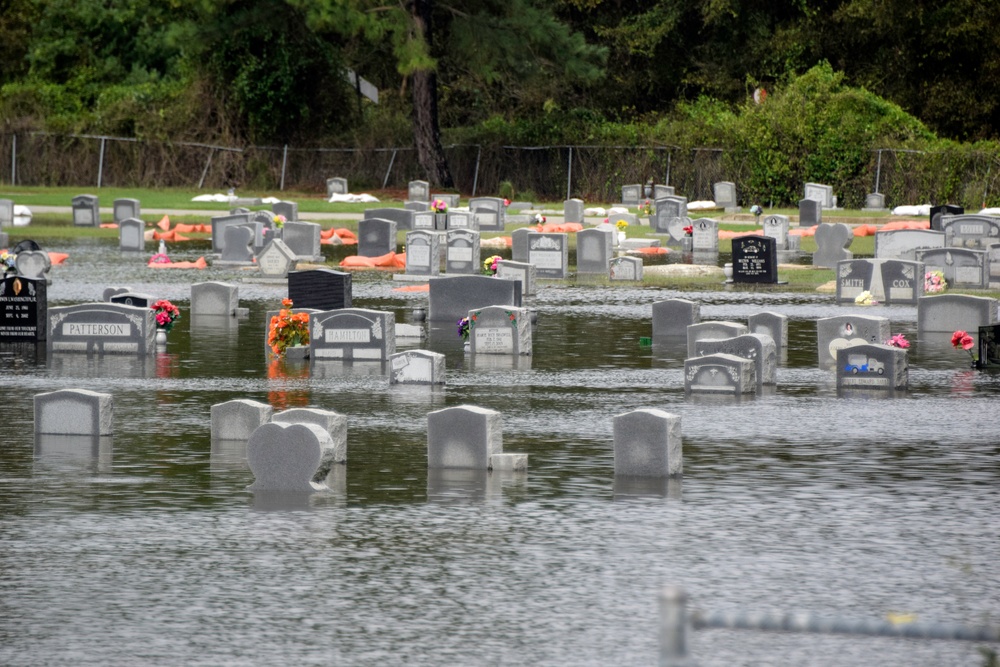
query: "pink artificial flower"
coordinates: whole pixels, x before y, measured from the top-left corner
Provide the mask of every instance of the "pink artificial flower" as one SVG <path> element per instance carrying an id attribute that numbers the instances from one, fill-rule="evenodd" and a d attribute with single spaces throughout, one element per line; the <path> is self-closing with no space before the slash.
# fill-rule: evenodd
<path id="1" fill-rule="evenodd" d="M 953 347 L 958 347 L 963 338 L 967 336 L 967 332 L 963 330 L 956 330 L 953 334 L 951 339 L 951 343 Z"/>
<path id="2" fill-rule="evenodd" d="M 967 334 L 962 337 L 959 343 L 962 349 L 967 351 L 971 349 L 974 345 L 974 339 Z"/>
<path id="3" fill-rule="evenodd" d="M 887 344 L 894 347 L 902 348 L 906 348 L 910 347 L 910 342 L 906 339 L 904 335 L 900 333 L 893 336 L 887 341 Z"/>
<path id="4" fill-rule="evenodd" d="M 168 323 L 170 319 L 169 315 L 165 312 L 160 312 L 156 314 L 156 321 L 158 325 L 162 326 Z"/>

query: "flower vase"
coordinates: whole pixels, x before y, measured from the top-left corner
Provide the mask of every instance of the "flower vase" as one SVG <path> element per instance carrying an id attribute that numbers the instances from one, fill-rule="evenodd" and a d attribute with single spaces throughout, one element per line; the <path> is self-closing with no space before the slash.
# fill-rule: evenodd
<path id="1" fill-rule="evenodd" d="M 286 361 L 302 361 L 309 358 L 309 351 L 310 349 L 308 345 L 296 345 L 286 348 L 285 353 L 285 357 Z"/>
<path id="2" fill-rule="evenodd" d="M 167 341 L 167 333 L 165 329 L 161 328 L 157 328 L 155 336 L 155 340 L 156 344 L 161 346 L 165 346 Z"/>
<path id="3" fill-rule="evenodd" d="M 617 237 L 618 245 L 619 247 L 623 245 L 626 239 L 626 232 L 622 231 L 617 232 Z"/>
<path id="4" fill-rule="evenodd" d="M 693 252 L 693 236 L 684 236 L 681 240 L 681 244 L 682 252 L 687 253 Z"/>
<path id="5" fill-rule="evenodd" d="M 469 341 L 465 341 L 463 347 L 465 353 L 469 353 L 471 350 L 471 344 Z"/>

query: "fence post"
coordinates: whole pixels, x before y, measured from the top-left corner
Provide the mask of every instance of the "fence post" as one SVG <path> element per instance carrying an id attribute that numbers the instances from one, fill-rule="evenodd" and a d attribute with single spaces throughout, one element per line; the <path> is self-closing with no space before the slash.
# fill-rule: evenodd
<path id="1" fill-rule="evenodd" d="M 666 171 L 665 176 L 665 180 L 664 185 L 670 185 L 670 171 L 671 167 L 672 151 L 668 149 L 668 155 Z"/>
<path id="2" fill-rule="evenodd" d="M 11 185 L 16 185 L 16 155 L 17 151 L 16 142 L 16 134 L 12 134 L 12 145 L 11 168 Z"/>
<path id="3" fill-rule="evenodd" d="M 568 153 L 567 176 L 567 189 L 566 200 L 571 199 L 572 168 L 572 146 L 568 146 Z"/>
<path id="4" fill-rule="evenodd" d="M 397 151 L 397 149 L 393 149 L 393 151 L 388 168 L 384 177 L 382 189 L 385 189 L 387 186 L 388 180 L 393 166 Z"/>
<path id="5" fill-rule="evenodd" d="M 660 652 L 659 667 L 677 667 L 690 664 L 687 658 L 687 631 L 688 627 L 687 608 L 687 596 L 682 588 L 674 586 L 666 586 L 661 590 L 660 599 Z"/>
<path id="6" fill-rule="evenodd" d="M 874 193 L 877 194 L 879 193 L 880 178 L 880 174 L 882 157 L 882 149 L 878 149 L 877 164 L 875 184 Z"/>
<path id="7" fill-rule="evenodd" d="M 287 158 L 288 147 L 285 143 L 283 150 L 283 155 L 279 190 L 284 191 L 285 176 L 286 172 Z"/>
<path id="8" fill-rule="evenodd" d="M 100 188 L 102 185 L 103 167 L 105 148 L 106 137 L 100 137 L 99 165 L 98 177 L 97 182 L 97 188 Z"/>
<path id="9" fill-rule="evenodd" d="M 202 172 L 201 177 L 198 183 L 198 190 L 202 189 L 204 181 L 206 177 L 212 161 L 214 155 L 215 149 L 209 149 L 209 154 L 204 168 Z"/>
<path id="10" fill-rule="evenodd" d="M 482 148 L 480 144 L 478 147 L 475 168 L 473 185 L 472 190 L 472 197 L 475 197 L 476 195 L 478 183 L 478 175 L 480 164 Z"/>

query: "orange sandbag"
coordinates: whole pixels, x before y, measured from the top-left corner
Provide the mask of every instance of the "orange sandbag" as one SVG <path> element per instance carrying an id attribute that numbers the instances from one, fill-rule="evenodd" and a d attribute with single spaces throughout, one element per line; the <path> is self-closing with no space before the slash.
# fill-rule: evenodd
<path id="1" fill-rule="evenodd" d="M 414 285 L 406 286 L 395 288 L 391 291 L 404 292 L 429 292 L 429 284 L 424 284 L 420 285 Z"/>
<path id="2" fill-rule="evenodd" d="M 512 247 L 512 237 L 508 236 L 503 236 L 505 237 L 498 237 L 505 243 L 506 247 Z"/>
<path id="3" fill-rule="evenodd" d="M 787 234 L 801 237 L 811 237 L 815 236 L 817 225 L 812 227 L 790 229 Z"/>
<path id="4" fill-rule="evenodd" d="M 887 223 L 878 228 L 878 231 L 911 230 L 930 229 L 930 224 L 929 220 L 915 221 L 917 220 L 896 220 Z"/>
<path id="5" fill-rule="evenodd" d="M 167 231 L 161 232 L 154 230 L 153 235 L 153 240 L 174 241 L 175 232 L 171 231 Z"/>
<path id="6" fill-rule="evenodd" d="M 662 247 L 644 247 L 628 251 L 631 253 L 637 253 L 647 255 L 657 255 L 666 254 L 670 251 L 666 248 Z"/>
<path id="7" fill-rule="evenodd" d="M 119 227 L 120 226 L 116 223 L 101 223 L 99 228 L 110 229 L 118 229 Z"/>
<path id="8" fill-rule="evenodd" d="M 212 233 L 212 229 L 210 224 L 201 224 L 200 226 L 199 224 L 200 230 L 198 230 L 202 233 Z"/>
<path id="9" fill-rule="evenodd" d="M 179 223 L 174 226 L 174 231 L 180 233 L 192 233 L 201 232 L 202 225 L 187 224 Z"/>
<path id="10" fill-rule="evenodd" d="M 168 215 L 164 215 L 161 220 L 155 225 L 160 229 L 165 232 L 170 230 L 170 221 Z"/>
<path id="11" fill-rule="evenodd" d="M 50 259 L 50 264 L 55 265 L 62 264 L 69 256 L 67 253 L 51 252 L 47 252 Z"/>
<path id="12" fill-rule="evenodd" d="M 547 223 L 536 225 L 536 231 L 544 233 L 575 233 L 581 231 L 584 227 L 579 223 L 574 223 Z"/>
<path id="13" fill-rule="evenodd" d="M 405 254 L 398 254 L 393 251 L 382 256 L 371 258 L 374 262 L 374 266 L 384 268 L 405 268 Z M 400 257 L 402 257 L 402 262 L 400 262 Z"/>
<path id="14" fill-rule="evenodd" d="M 855 227 L 852 234 L 856 237 L 874 236 L 874 235 L 877 230 L 876 226 L 872 225 L 863 224 Z"/>
<path id="15" fill-rule="evenodd" d="M 730 239 L 750 235 L 763 235 L 763 229 L 755 229 L 757 230 L 741 231 L 719 230 L 717 235 L 721 239 Z"/>
<path id="16" fill-rule="evenodd" d="M 374 258 L 373 258 L 354 255 L 346 257 L 340 262 L 339 266 L 346 268 L 375 268 Z"/>
<path id="17" fill-rule="evenodd" d="M 333 230 L 336 235 L 343 241 L 347 243 L 348 240 L 357 241 L 357 237 L 351 230 L 344 228 L 337 228 Z"/>
<path id="18" fill-rule="evenodd" d="M 204 257 L 199 257 L 196 261 L 192 262 L 188 261 L 160 263 L 150 261 L 147 267 L 154 268 L 192 269 L 204 269 L 208 266 Z"/>

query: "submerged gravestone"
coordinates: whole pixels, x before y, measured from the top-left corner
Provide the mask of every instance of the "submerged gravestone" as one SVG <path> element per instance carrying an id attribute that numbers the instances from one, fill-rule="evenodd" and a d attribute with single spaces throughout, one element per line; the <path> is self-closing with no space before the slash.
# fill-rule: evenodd
<path id="1" fill-rule="evenodd" d="M 687 353 L 689 357 L 697 356 L 697 343 L 704 339 L 726 339 L 750 333 L 748 327 L 742 323 L 729 321 L 706 321 L 689 325 L 686 329 L 687 343 Z"/>
<path id="2" fill-rule="evenodd" d="M 432 412 L 427 415 L 428 468 L 463 468 L 489 470 L 491 456 L 503 453 L 501 414 L 496 411 L 469 405 L 462 405 Z"/>
<path id="3" fill-rule="evenodd" d="M 282 239 L 274 239 L 265 245 L 255 259 L 261 276 L 268 279 L 280 279 L 287 278 L 289 272 L 295 268 L 297 261 L 297 256 Z"/>
<path id="4" fill-rule="evenodd" d="M 119 250 L 127 252 L 143 252 L 145 249 L 145 237 L 144 239 L 145 226 L 144 222 L 135 218 L 128 218 L 119 222 Z"/>
<path id="5" fill-rule="evenodd" d="M 357 255 L 364 257 L 380 257 L 396 250 L 396 234 L 397 226 L 396 222 L 377 218 L 359 220 L 358 227 L 358 246 Z"/>
<path id="6" fill-rule="evenodd" d="M 300 221 L 290 221 L 285 223 L 282 229 L 281 239 L 292 253 L 295 259 L 310 262 L 323 261 L 321 246 L 321 225 L 316 223 Z"/>
<path id="7" fill-rule="evenodd" d="M 224 242 L 219 261 L 221 263 L 246 264 L 252 264 L 254 257 L 254 229 L 246 225 L 230 225 L 225 228 L 224 235 Z"/>
<path id="8" fill-rule="evenodd" d="M 293 424 L 311 424 L 324 430 L 329 436 L 329 441 L 321 444 L 321 457 L 319 465 L 316 469 L 313 481 L 320 482 L 325 479 L 333 465 L 345 463 L 347 459 L 347 417 L 334 411 L 311 408 L 293 408 L 272 414 L 270 422 L 274 423 Z"/>
<path id="9" fill-rule="evenodd" d="M 191 284 L 190 311 L 191 316 L 234 316 L 239 305 L 239 297 L 238 286 L 221 282 L 207 282 Z"/>
<path id="10" fill-rule="evenodd" d="M 661 410 L 646 408 L 614 416 L 613 424 L 614 475 L 619 476 L 656 477 L 677 476 L 683 474 L 683 458 L 681 417 Z"/>
<path id="11" fill-rule="evenodd" d="M 949 288 L 968 289 L 987 289 L 989 285 L 989 270 L 987 266 L 987 252 L 982 250 L 975 250 L 967 248 L 950 247 L 915 251 L 916 259 L 925 265 L 927 271 L 940 270 L 944 274 L 945 280 Z"/>
<path id="12" fill-rule="evenodd" d="M 0 277 L 0 343 L 19 342 L 37 342 L 46 340 L 48 327 L 47 312 L 47 285 L 45 280 L 35 280 L 16 276 Z"/>
<path id="13" fill-rule="evenodd" d="M 788 347 L 788 320 L 787 316 L 777 313 L 764 311 L 766 312 L 756 313 L 748 317 L 748 327 L 751 334 L 760 334 L 768 336 L 773 340 L 777 350 Z"/>
<path id="14" fill-rule="evenodd" d="M 470 353 L 475 354 L 530 355 L 532 351 L 532 329 L 527 309 L 501 306 L 490 306 L 469 312 L 469 331 Z"/>
<path id="15" fill-rule="evenodd" d="M 87 303 L 48 309 L 48 323 L 47 346 L 48 352 L 75 352 L 91 354 L 132 354 L 143 355 L 155 353 L 156 325 L 152 309 L 109 303 Z"/>
<path id="16" fill-rule="evenodd" d="M 995 298 L 956 294 L 940 294 L 919 298 L 917 312 L 918 331 L 923 332 L 953 332 L 957 330 L 964 330 L 974 337 L 980 327 L 991 325 L 998 322 L 997 306 L 1000 302 Z"/>
<path id="17" fill-rule="evenodd" d="M 47 252 L 40 250 L 23 250 L 16 253 L 15 264 L 18 276 L 35 280 L 42 280 L 50 284 L 52 283 L 48 275 L 51 268 L 51 260 Z"/>
<path id="18" fill-rule="evenodd" d="M 114 295 L 109 300 L 110 303 L 136 307 L 141 308 L 150 308 L 158 299 L 153 295 L 134 292 L 123 292 Z"/>
<path id="19" fill-rule="evenodd" d="M 882 298 L 887 305 L 896 305 L 901 304 L 916 305 L 920 297 L 924 296 L 925 278 L 925 265 L 920 262 L 904 260 L 880 260 L 879 273 L 881 278 Z"/>
<path id="20" fill-rule="evenodd" d="M 748 359 L 755 363 L 755 376 L 758 394 L 765 385 L 770 386 L 776 384 L 777 350 L 774 340 L 768 335 L 750 333 L 730 338 L 720 339 L 700 339 L 695 344 L 696 356 L 724 353 Z"/>
<path id="21" fill-rule="evenodd" d="M 212 253 L 221 255 L 225 247 L 225 237 L 226 229 L 232 226 L 243 225 L 247 225 L 250 221 L 249 214 L 233 214 L 229 215 L 211 217 Z"/>
<path id="22" fill-rule="evenodd" d="M 521 292 L 522 296 L 536 295 L 537 269 L 532 265 L 527 263 L 508 260 L 500 260 L 497 264 L 497 268 L 496 279 L 515 280 L 521 282 Z"/>
<path id="23" fill-rule="evenodd" d="M 445 384 L 446 376 L 445 355 L 425 350 L 408 350 L 393 354 L 390 358 L 390 384 Z"/>
<path id="24" fill-rule="evenodd" d="M 893 391 L 908 389 L 908 372 L 907 351 L 901 348 L 882 344 L 865 344 L 837 350 L 836 377 L 838 393 L 846 389 Z"/>
<path id="25" fill-rule="evenodd" d="M 625 256 L 612 259 L 610 263 L 609 274 L 610 280 L 615 281 L 636 281 L 641 282 L 643 279 L 643 263 L 641 258 Z"/>
<path id="26" fill-rule="evenodd" d="M 210 431 L 212 440 L 246 440 L 261 426 L 265 424 L 270 420 L 274 409 L 268 404 L 246 399 L 235 399 L 229 401 L 212 405 L 210 411 L 211 426 Z"/>
<path id="27" fill-rule="evenodd" d="M 438 278 L 430 282 L 428 304 L 428 320 L 434 322 L 447 322 L 454 323 L 468 315 L 469 311 L 494 305 L 521 307 L 521 282 L 511 280 L 499 280 L 495 278 L 479 275 Z"/>
<path id="28" fill-rule="evenodd" d="M 140 216 L 140 201 L 136 199 L 122 198 L 120 199 L 115 199 L 113 203 L 113 222 L 119 224 L 123 221 L 129 219 L 138 219 Z"/>
<path id="29" fill-rule="evenodd" d="M 305 271 L 293 271 L 288 274 L 288 296 L 293 302 L 295 308 L 323 310 L 332 310 L 340 308 L 350 308 L 352 304 L 352 277 L 350 273 L 326 269 L 316 269 Z"/>
<path id="30" fill-rule="evenodd" d="M 778 264 L 776 243 L 774 239 L 765 237 L 744 236 L 732 239 L 733 283 L 778 284 L 777 268 Z"/>
<path id="31" fill-rule="evenodd" d="M 686 393 L 697 393 L 731 395 L 737 396 L 755 392 L 756 388 L 754 362 L 737 356 L 720 353 L 686 359 L 684 363 L 684 381 Z"/>
<path id="32" fill-rule="evenodd" d="M 838 303 L 854 303 L 856 297 L 867 291 L 871 292 L 873 280 L 879 263 L 877 260 L 865 259 L 839 261 L 837 265 L 836 284 L 836 299 Z M 873 293 L 873 298 L 880 301 L 882 296 Z"/>
<path id="33" fill-rule="evenodd" d="M 529 232 L 527 236 L 528 248 L 527 262 L 536 266 L 538 277 L 559 279 L 567 277 L 569 237 L 567 233 L 549 233 Z"/>
<path id="34" fill-rule="evenodd" d="M 593 228 L 579 231 L 576 236 L 577 242 L 577 273 L 582 274 L 599 274 L 605 276 L 609 275 L 611 259 L 614 255 L 614 232 Z"/>
<path id="35" fill-rule="evenodd" d="M 689 300 L 677 298 L 660 301 L 652 304 L 652 337 L 687 337 L 689 326 L 700 323 L 700 304 Z"/>
<path id="36" fill-rule="evenodd" d="M 445 237 L 447 242 L 446 257 L 446 274 L 472 275 L 480 272 L 480 233 L 472 230 L 455 229 L 447 232 Z"/>
<path id="37" fill-rule="evenodd" d="M 318 425 L 303 423 L 272 423 L 261 424 L 248 438 L 246 449 L 247 462 L 254 476 L 254 482 L 246 489 L 256 494 L 271 492 L 298 493 L 310 493 L 327 489 L 325 485 L 313 482 L 321 463 L 324 449 L 329 449 L 331 445 L 329 434 Z"/>
<path id="38" fill-rule="evenodd" d="M 848 250 L 854 239 L 853 230 L 847 225 L 843 223 L 832 224 L 824 223 L 817 226 L 814 237 L 817 248 L 812 258 L 812 266 L 817 267 L 828 268 L 832 269 L 837 267 L 839 262 L 852 259 L 854 254 Z"/>
<path id="39" fill-rule="evenodd" d="M 93 195 L 86 194 L 76 196 L 72 198 L 72 214 L 74 226 L 93 227 L 98 227 L 100 224 L 99 201 L 98 197 Z"/>
<path id="40" fill-rule="evenodd" d="M 310 357 L 315 360 L 361 361 L 387 361 L 396 350 L 395 333 L 395 313 L 374 310 L 355 308 L 313 313 L 310 319 Z"/>
<path id="41" fill-rule="evenodd" d="M 406 247 L 405 251 L 406 263 L 406 275 L 431 276 L 440 275 L 441 258 L 440 239 L 438 234 L 432 231 L 415 230 L 406 233 Z"/>
<path id="42" fill-rule="evenodd" d="M 825 369 L 832 368 L 836 364 L 837 350 L 864 344 L 882 344 L 890 338 L 890 321 L 885 317 L 852 314 L 820 319 L 816 320 L 818 361 L 819 367 Z"/>
<path id="43" fill-rule="evenodd" d="M 34 415 L 34 430 L 36 434 L 100 436 L 113 434 L 113 395 L 81 389 L 65 389 L 56 391 L 33 395 Z"/>

